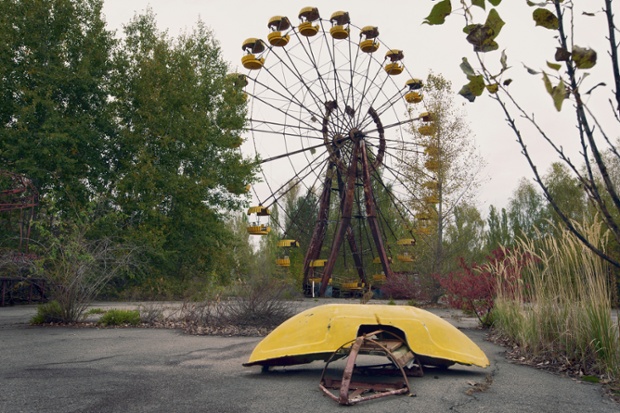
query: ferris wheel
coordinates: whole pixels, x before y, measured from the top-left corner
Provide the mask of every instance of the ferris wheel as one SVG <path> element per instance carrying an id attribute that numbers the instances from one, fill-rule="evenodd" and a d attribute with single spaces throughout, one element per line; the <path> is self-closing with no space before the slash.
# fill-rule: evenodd
<path id="1" fill-rule="evenodd" d="M 274 226 L 282 226 L 281 222 L 268 222 L 273 207 L 283 212 L 283 200 L 292 189 L 313 195 L 314 220 L 296 223 L 308 233 L 303 269 L 305 291 L 318 284 L 318 295 L 324 295 L 338 274 L 353 273 L 357 279 L 339 279 L 339 287 L 355 290 L 382 283 L 393 275 L 395 265 L 413 265 L 411 248 L 415 243 L 415 221 L 429 212 L 412 211 L 407 201 L 411 193 L 404 171 L 404 154 L 426 149 L 411 147 L 413 123 L 421 134 L 433 134 L 432 116 L 423 110 L 422 81 L 411 77 L 404 64 L 403 50 L 388 48 L 379 38 L 379 28 L 372 26 L 357 27 L 352 23 L 348 12 L 337 11 L 324 19 L 316 7 L 304 7 L 299 13 L 297 26 L 285 16 L 275 16 L 267 21 L 267 40 L 248 38 L 241 44 L 244 54 L 241 61 L 247 73 L 240 75 L 248 101 L 248 130 L 251 135 L 245 144 L 245 150 L 251 151 L 260 167 L 261 182 L 251 187 L 257 203 L 248 210 L 251 222 L 248 228 L 249 234 L 268 235 Z M 301 245 L 281 228 L 282 238 L 277 245 L 284 250 Z M 277 259 L 277 265 L 287 267 L 290 261 L 285 254 Z M 285 211 L 289 222 L 296 220 L 292 211 Z"/>

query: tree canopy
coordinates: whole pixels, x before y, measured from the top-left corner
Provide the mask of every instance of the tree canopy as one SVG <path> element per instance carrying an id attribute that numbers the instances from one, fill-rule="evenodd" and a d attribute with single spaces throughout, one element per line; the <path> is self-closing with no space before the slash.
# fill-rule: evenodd
<path id="1" fill-rule="evenodd" d="M 174 38 L 158 30 L 152 11 L 137 16 L 125 26 L 123 36 L 117 39 L 106 27 L 101 14 L 102 0 L 8 0 L 0 3 L 0 161 L 3 169 L 29 177 L 40 192 L 40 220 L 53 225 L 54 219 L 68 220 L 89 219 L 92 237 L 112 236 L 140 247 L 145 261 L 144 273 L 151 277 L 166 275 L 182 280 L 216 271 L 230 258 L 225 251 L 232 242 L 233 231 L 226 225 L 231 210 L 239 209 L 247 201 L 246 187 L 253 182 L 253 162 L 244 158 L 240 150 L 245 126 L 246 102 L 239 75 L 229 74 L 218 43 L 204 23 L 199 22 L 192 31 Z"/>

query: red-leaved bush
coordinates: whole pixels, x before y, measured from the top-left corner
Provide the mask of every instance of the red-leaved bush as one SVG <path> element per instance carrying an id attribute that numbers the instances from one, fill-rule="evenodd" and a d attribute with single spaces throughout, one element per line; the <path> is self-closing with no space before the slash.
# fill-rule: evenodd
<path id="1" fill-rule="evenodd" d="M 506 248 L 499 248 L 491 252 L 491 256 L 487 257 L 487 262 L 481 265 L 475 263 L 468 265 L 463 258 L 458 259 L 461 270 L 447 274 L 439 274 L 433 275 L 445 291 L 446 300 L 451 307 L 473 312 L 484 325 L 492 324 L 491 315 L 498 286 L 501 285 L 503 295 L 514 293 L 516 286 L 522 279 L 521 269 L 534 257 L 527 255 L 520 255 L 515 261 L 515 254 L 510 255 Z"/>

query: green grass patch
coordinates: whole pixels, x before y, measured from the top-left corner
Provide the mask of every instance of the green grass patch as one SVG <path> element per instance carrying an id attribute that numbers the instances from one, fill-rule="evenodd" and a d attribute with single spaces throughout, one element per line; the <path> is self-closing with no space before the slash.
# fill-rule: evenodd
<path id="1" fill-rule="evenodd" d="M 94 315 L 98 315 L 106 313 L 106 311 L 100 308 L 91 308 L 86 311 L 85 316 Z"/>
<path id="2" fill-rule="evenodd" d="M 47 303 L 42 304 L 37 307 L 37 311 L 35 315 L 31 319 L 30 323 L 34 325 L 39 325 L 43 324 L 56 323 L 64 321 L 63 311 L 61 305 L 56 301 L 51 301 Z"/>
<path id="3" fill-rule="evenodd" d="M 98 323 L 103 326 L 121 326 L 125 325 L 136 326 L 141 323 L 140 314 L 139 310 L 132 310 L 112 309 L 103 314 Z"/>

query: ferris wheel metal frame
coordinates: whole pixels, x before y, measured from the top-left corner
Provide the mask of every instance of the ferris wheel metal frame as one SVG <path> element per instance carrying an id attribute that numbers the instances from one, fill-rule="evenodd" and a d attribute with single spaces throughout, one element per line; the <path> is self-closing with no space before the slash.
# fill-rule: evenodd
<path id="1" fill-rule="evenodd" d="M 257 38 L 247 38 L 242 45 L 243 55 L 241 62 L 247 73 L 240 76 L 249 102 L 248 130 L 252 136 L 249 146 L 262 170 L 266 193 L 253 192 L 259 203 L 248 210 L 254 221 L 247 229 L 251 234 L 266 235 L 272 230 L 261 218 L 270 216 L 269 208 L 278 202 L 291 186 L 302 185 L 312 192 L 319 186 L 317 212 L 303 266 L 305 288 L 320 272 L 319 295 L 325 294 L 344 241 L 348 243 L 356 271 L 362 285 L 372 284 L 362 257 L 369 250 L 374 262 L 380 263 L 383 277 L 387 279 L 393 276 L 391 261 L 385 246 L 385 229 L 381 223 L 381 212 L 375 196 L 378 190 L 385 192 L 403 220 L 412 220 L 414 215 L 401 198 L 408 193 L 397 153 L 412 150 L 405 134 L 415 121 L 421 121 L 420 134 L 433 133 L 432 116 L 427 111 L 413 117 L 411 106 L 422 102 L 423 81 L 411 77 L 403 62 L 403 50 L 388 48 L 381 60 L 376 52 L 386 45 L 379 39 L 379 29 L 374 26 L 359 27 L 352 24 L 348 11 L 333 12 L 329 19 L 323 19 L 316 7 L 305 7 L 298 13 L 299 23 L 296 27 L 286 16 L 275 16 L 269 19 L 267 42 Z M 334 204 L 338 205 L 338 219 L 327 259 L 321 257 Z M 354 216 L 365 220 L 370 236 L 365 250 L 351 224 Z M 266 173 L 266 165 L 277 162 L 282 164 L 276 172 L 281 182 L 275 185 Z M 395 243 L 401 246 L 415 245 L 415 236 L 409 227 L 410 237 L 400 239 Z M 278 245 L 284 247 L 299 246 L 298 241 L 284 239 Z M 403 73 L 408 75 L 406 82 L 397 83 L 394 79 Z M 392 181 L 388 186 L 382 177 L 389 173 Z M 288 261 L 280 259 L 278 265 L 290 265 Z M 393 186 L 398 186 L 402 191 L 399 195 Z"/>

